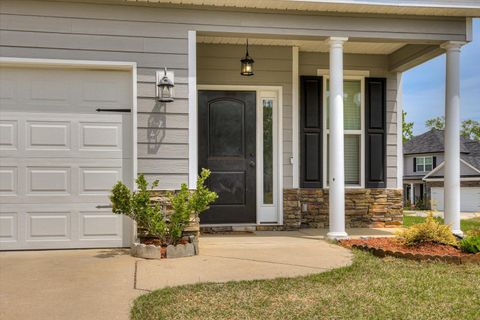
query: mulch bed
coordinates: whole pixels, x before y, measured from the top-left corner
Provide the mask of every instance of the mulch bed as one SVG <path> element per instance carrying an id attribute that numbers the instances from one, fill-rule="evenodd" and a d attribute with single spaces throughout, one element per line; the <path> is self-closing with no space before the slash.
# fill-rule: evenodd
<path id="1" fill-rule="evenodd" d="M 371 252 L 375 255 L 380 257 L 391 256 L 416 260 L 439 260 L 447 262 L 456 263 L 475 262 L 480 264 L 480 254 L 472 254 L 463 252 L 459 249 L 451 246 L 429 242 L 425 242 L 414 246 L 407 246 L 402 244 L 395 238 L 368 238 L 370 239 L 348 240 L 341 240 L 340 244 L 348 248 L 355 248 Z"/>

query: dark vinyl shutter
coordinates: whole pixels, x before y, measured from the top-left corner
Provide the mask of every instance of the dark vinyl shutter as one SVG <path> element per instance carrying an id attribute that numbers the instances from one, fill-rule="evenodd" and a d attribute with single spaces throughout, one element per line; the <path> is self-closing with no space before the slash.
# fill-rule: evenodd
<path id="1" fill-rule="evenodd" d="M 300 149 L 300 186 L 303 188 L 322 188 L 322 100 L 322 77 L 312 76 L 300 76 L 301 91 L 300 96 Z"/>
<path id="2" fill-rule="evenodd" d="M 414 157 L 413 160 L 413 172 L 416 172 L 416 157 Z"/>
<path id="3" fill-rule="evenodd" d="M 436 156 L 433 156 L 432 163 L 433 163 L 432 168 L 432 169 L 436 168 Z"/>
<path id="4" fill-rule="evenodd" d="M 366 78 L 366 94 L 365 123 L 366 127 L 365 156 L 365 184 L 367 188 L 386 188 L 386 78 Z"/>

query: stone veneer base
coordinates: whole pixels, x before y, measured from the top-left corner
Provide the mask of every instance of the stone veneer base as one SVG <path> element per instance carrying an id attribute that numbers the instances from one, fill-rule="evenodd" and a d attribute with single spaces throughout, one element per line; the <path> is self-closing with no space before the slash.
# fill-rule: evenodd
<path id="1" fill-rule="evenodd" d="M 357 188 L 353 188 L 345 190 L 345 222 L 347 228 L 397 227 L 401 226 L 403 221 L 402 206 L 402 189 L 397 189 L 373 188 L 369 189 Z M 329 189 L 284 189 L 284 230 L 294 230 L 302 228 L 328 228 L 329 224 Z"/>
<path id="2" fill-rule="evenodd" d="M 345 222 L 347 228 L 400 227 L 403 222 L 403 189 L 373 188 L 347 188 L 345 194 Z M 239 231 L 273 231 L 296 230 L 303 228 L 329 228 L 328 189 L 304 189 L 283 189 L 283 225 L 258 225 L 250 227 L 202 227 L 202 232 L 213 233 Z M 165 210 L 170 211 L 171 207 L 170 201 L 167 195 L 168 191 L 157 190 L 152 193 L 152 201 L 160 204 Z M 184 234 L 198 236 L 200 228 L 198 219 L 194 218 Z"/>

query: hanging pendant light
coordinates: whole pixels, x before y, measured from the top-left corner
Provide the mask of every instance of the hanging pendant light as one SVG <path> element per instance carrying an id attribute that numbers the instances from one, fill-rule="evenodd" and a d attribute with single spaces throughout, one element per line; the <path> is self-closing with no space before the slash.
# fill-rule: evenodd
<path id="1" fill-rule="evenodd" d="M 246 47 L 246 53 L 244 58 L 242 59 L 241 60 L 241 75 L 244 76 L 252 76 L 254 75 L 253 68 L 254 60 L 249 56 L 248 47 L 248 40 L 247 38 Z"/>

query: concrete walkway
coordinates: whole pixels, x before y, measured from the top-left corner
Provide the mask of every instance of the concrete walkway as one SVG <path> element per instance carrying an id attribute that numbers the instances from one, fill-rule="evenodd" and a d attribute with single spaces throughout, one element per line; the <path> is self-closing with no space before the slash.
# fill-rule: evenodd
<path id="1" fill-rule="evenodd" d="M 144 260 L 131 257 L 126 249 L 69 250 L 49 251 L 9 252 L 0 253 L 0 320 L 19 319 L 128 319 L 131 303 L 135 297 L 151 290 L 171 286 L 201 282 L 217 282 L 299 276 L 322 272 L 330 269 L 350 265 L 352 256 L 348 250 L 322 240 L 325 234 L 324 230 L 303 230 L 299 232 L 258 232 L 254 234 L 238 234 L 207 236 L 201 237 L 201 254 L 195 257 L 166 260 Z M 356 229 L 352 234 L 387 235 L 388 231 L 368 229 Z"/>

